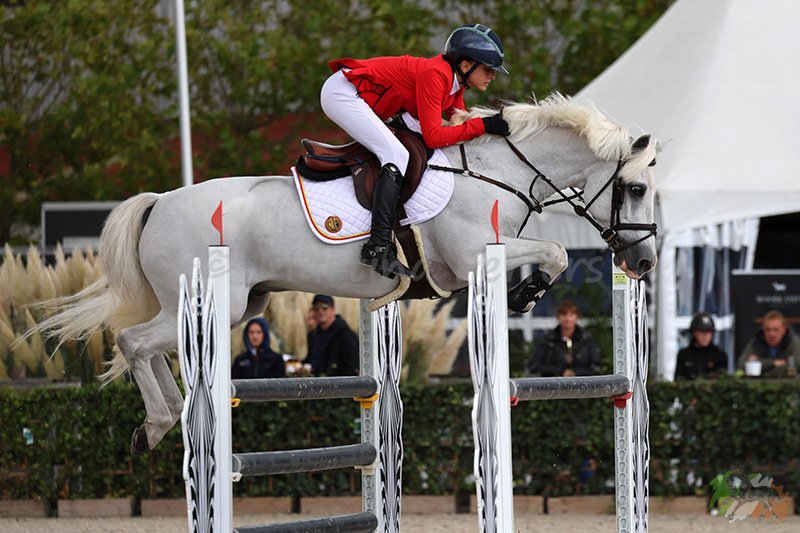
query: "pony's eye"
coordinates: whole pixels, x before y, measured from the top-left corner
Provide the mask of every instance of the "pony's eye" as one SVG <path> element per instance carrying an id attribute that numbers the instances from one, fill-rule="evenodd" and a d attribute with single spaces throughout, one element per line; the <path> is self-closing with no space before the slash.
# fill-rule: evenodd
<path id="1" fill-rule="evenodd" d="M 642 185 L 637 185 L 635 184 L 630 186 L 630 192 L 634 195 L 638 197 L 642 197 L 645 195 L 646 191 L 646 187 Z"/>

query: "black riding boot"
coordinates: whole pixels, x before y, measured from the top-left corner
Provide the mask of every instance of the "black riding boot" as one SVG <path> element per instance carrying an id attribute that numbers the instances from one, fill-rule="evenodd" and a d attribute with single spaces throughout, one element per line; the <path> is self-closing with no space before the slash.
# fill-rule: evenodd
<path id="1" fill-rule="evenodd" d="M 395 212 L 403 176 L 394 164 L 388 163 L 381 168 L 374 190 L 372 208 L 372 225 L 370 238 L 363 246 L 361 250 L 361 263 L 372 266 L 375 271 L 386 277 L 393 278 L 397 275 L 411 278 L 412 272 L 399 262 L 391 238 Z"/>

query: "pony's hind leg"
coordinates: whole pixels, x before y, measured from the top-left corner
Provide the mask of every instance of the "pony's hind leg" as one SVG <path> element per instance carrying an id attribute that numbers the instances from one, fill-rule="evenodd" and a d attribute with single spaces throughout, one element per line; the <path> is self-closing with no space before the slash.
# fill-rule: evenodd
<path id="1" fill-rule="evenodd" d="M 156 356 L 151 359 L 151 366 L 158 385 L 164 395 L 168 407 L 173 419 L 173 424 L 179 420 L 182 412 L 184 401 L 183 395 L 177 385 L 167 358 L 166 354 L 161 354 L 160 356 Z"/>
<path id="2" fill-rule="evenodd" d="M 163 310 L 149 322 L 121 330 L 117 337 L 117 344 L 127 361 L 142 396 L 147 414 L 143 425 L 134 431 L 131 446 L 132 453 L 141 453 L 156 446 L 177 421 L 173 411 L 177 406 L 177 399 L 180 395 L 170 373 L 168 381 L 164 373 L 169 370 L 162 354 L 176 345 L 177 313 L 165 313 Z M 163 382 L 172 382 L 167 391 L 163 390 L 164 383 L 159 383 L 156 372 Z M 153 364 L 154 357 L 163 361 Z M 178 407 L 178 419 L 180 411 Z"/>

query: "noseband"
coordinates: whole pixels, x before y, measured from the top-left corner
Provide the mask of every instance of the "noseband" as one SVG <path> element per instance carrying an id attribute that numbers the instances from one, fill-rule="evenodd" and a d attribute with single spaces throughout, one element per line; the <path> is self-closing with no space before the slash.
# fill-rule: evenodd
<path id="1" fill-rule="evenodd" d="M 518 238 L 533 212 L 541 213 L 546 206 L 566 202 L 571 206 L 576 214 L 586 220 L 599 231 L 600 235 L 614 253 L 619 253 L 638 244 L 651 237 L 655 237 L 657 233 L 657 223 L 621 223 L 620 218 L 625 195 L 625 188 L 623 180 L 619 175 L 624 163 L 623 158 L 619 159 L 614 173 L 590 200 L 584 205 L 577 204 L 574 200 L 578 199 L 583 200 L 581 191 L 571 188 L 572 194 L 568 196 L 543 173 L 534 166 L 528 159 L 508 138 L 504 137 L 509 147 L 516 156 L 535 173 L 527 194 L 520 191 L 504 183 L 468 169 L 466 154 L 464 144 L 459 144 L 463 165 L 462 169 L 437 165 L 428 165 L 431 169 L 448 171 L 465 175 L 484 181 L 512 193 L 527 205 L 528 212 L 517 234 Z M 613 187 L 609 227 L 606 227 L 599 223 L 589 211 L 590 207 L 609 186 Z M 540 179 L 550 186 L 560 198 L 546 202 L 541 202 L 533 196 L 533 189 Z M 619 239 L 619 232 L 624 230 L 639 231 L 648 231 L 646 235 L 632 242 L 624 243 Z"/>

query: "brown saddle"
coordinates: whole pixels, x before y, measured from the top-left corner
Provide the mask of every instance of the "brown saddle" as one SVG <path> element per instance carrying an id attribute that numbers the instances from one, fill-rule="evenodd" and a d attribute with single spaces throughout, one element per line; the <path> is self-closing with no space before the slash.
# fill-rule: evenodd
<path id="1" fill-rule="evenodd" d="M 298 159 L 297 170 L 302 176 L 313 181 L 326 181 L 352 175 L 357 199 L 364 208 L 371 209 L 374 187 L 381 165 L 376 156 L 363 146 L 356 142 L 338 146 L 303 138 L 302 143 L 306 153 Z M 402 209 L 402 204 L 412 196 L 420 182 L 431 153 L 424 144 L 421 135 L 407 130 L 392 130 L 409 153 L 409 163 L 401 186 L 399 208 Z"/>

